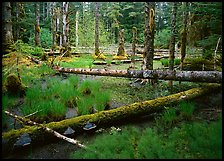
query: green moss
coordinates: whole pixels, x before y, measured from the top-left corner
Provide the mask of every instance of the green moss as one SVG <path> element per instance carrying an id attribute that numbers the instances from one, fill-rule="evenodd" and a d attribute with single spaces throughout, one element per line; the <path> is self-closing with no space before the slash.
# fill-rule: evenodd
<path id="1" fill-rule="evenodd" d="M 16 74 L 12 73 L 13 74 L 9 74 L 6 79 L 5 85 L 7 92 L 11 95 L 18 95 L 22 96 L 25 95 L 25 89 L 26 89 L 25 85 L 21 84 L 23 83 L 21 82 Z"/>

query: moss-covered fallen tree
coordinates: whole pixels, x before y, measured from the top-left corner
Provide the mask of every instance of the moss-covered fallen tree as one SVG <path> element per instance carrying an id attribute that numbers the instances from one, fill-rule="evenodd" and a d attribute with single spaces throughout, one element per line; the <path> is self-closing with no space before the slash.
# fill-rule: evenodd
<path id="1" fill-rule="evenodd" d="M 182 100 L 188 100 L 205 95 L 209 93 L 216 92 L 222 89 L 220 84 L 213 84 L 207 86 L 195 88 L 175 94 L 158 98 L 151 100 L 140 102 L 135 103 L 125 106 L 110 110 L 98 112 L 93 114 L 85 115 L 69 119 L 64 120 L 57 122 L 52 122 L 44 125 L 47 127 L 60 133 L 62 133 L 69 127 L 75 130 L 78 134 L 82 132 L 84 126 L 87 122 L 91 122 L 95 124 L 99 129 L 99 127 L 108 126 L 125 121 L 132 120 L 140 117 L 141 116 L 147 115 L 162 111 L 164 107 L 170 104 L 176 103 Z M 11 150 L 18 137 L 24 134 L 28 133 L 30 136 L 33 144 L 44 142 L 50 138 L 52 136 L 44 131 L 38 126 L 25 126 L 23 128 L 2 133 L 2 147 L 4 152 Z"/>
<path id="2" fill-rule="evenodd" d="M 105 76 L 120 77 L 135 78 L 156 79 L 168 80 L 183 81 L 198 82 L 217 83 L 221 83 L 222 81 L 222 72 L 214 71 L 180 71 L 160 70 L 115 70 L 99 69 L 95 69 L 75 68 L 66 68 L 54 66 L 54 70 L 64 73 L 70 73 L 79 74 L 92 75 Z"/>

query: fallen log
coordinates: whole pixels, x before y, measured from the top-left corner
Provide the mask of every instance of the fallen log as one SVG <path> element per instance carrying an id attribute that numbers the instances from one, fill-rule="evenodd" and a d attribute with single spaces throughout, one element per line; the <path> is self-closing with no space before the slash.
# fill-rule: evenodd
<path id="1" fill-rule="evenodd" d="M 47 132 L 52 134 L 57 137 L 66 141 L 72 144 L 78 145 L 77 146 L 82 148 L 86 148 L 86 146 L 80 143 L 78 143 L 80 142 L 71 138 L 65 137 L 67 136 L 62 135 L 59 133 L 47 127 L 42 124 L 40 124 L 30 120 L 31 119 L 24 118 L 20 116 L 18 116 L 7 111 L 4 111 L 7 115 L 12 117 L 21 122 L 27 125 L 35 125 L 41 128 Z"/>
<path id="2" fill-rule="evenodd" d="M 90 122 L 95 124 L 98 128 L 104 126 L 109 126 L 118 123 L 122 122 L 139 118 L 138 116 L 142 116 L 151 114 L 162 111 L 165 106 L 175 103 L 182 100 L 189 100 L 205 95 L 209 93 L 216 92 L 222 89 L 220 84 L 214 84 L 208 85 L 203 87 L 195 88 L 185 91 L 171 95 L 162 97 L 147 101 L 134 103 L 126 106 L 124 106 L 114 109 L 103 111 L 98 112 L 93 114 L 85 115 L 64 120 L 57 122 L 52 122 L 44 125 L 49 128 L 58 132 L 62 133 L 69 127 L 70 127 L 80 134 L 83 132 L 83 128 L 86 123 Z M 12 149 L 15 142 L 16 142 L 17 138 L 26 133 L 28 133 L 32 140 L 32 143 L 37 143 L 44 142 L 49 139 L 50 136 L 46 133 L 38 126 L 25 126 L 25 127 L 17 130 L 13 130 L 6 132 L 2 133 L 2 148 L 5 153 Z"/>
<path id="3" fill-rule="evenodd" d="M 42 64 L 43 62 L 37 59 L 30 56 L 26 56 L 33 61 L 38 64 Z"/>
<path id="4" fill-rule="evenodd" d="M 82 74 L 89 75 L 107 76 L 118 77 L 138 78 L 151 79 L 157 79 L 168 80 L 183 81 L 198 82 L 217 83 L 221 83 L 222 81 L 222 72 L 214 71 L 180 71 L 160 70 L 115 70 L 99 69 L 95 69 L 75 68 L 68 68 L 58 67 L 56 66 L 52 68 L 59 72 L 66 73 Z"/>

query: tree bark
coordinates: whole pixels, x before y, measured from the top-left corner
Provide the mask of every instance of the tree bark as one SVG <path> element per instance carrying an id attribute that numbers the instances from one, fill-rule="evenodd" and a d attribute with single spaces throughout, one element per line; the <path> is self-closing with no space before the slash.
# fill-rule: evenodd
<path id="1" fill-rule="evenodd" d="M 78 46 L 78 42 L 79 40 L 78 36 L 78 32 L 79 18 L 79 11 L 77 9 L 76 14 L 76 33 L 75 31 L 76 35 L 76 49 Z"/>
<path id="2" fill-rule="evenodd" d="M 173 2 L 172 20 L 171 25 L 171 36 L 169 50 L 169 70 L 171 70 L 172 71 L 174 67 L 174 61 L 175 55 L 174 57 L 175 49 L 175 44 L 176 28 L 176 22 L 177 6 L 177 2 Z M 169 86 L 172 87 L 173 83 L 172 81 L 169 81 Z"/>
<path id="3" fill-rule="evenodd" d="M 117 56 L 125 56 L 126 54 L 124 47 L 124 29 L 122 29 L 119 33 L 119 37 L 120 41 L 119 42 L 119 46 Z"/>
<path id="4" fill-rule="evenodd" d="M 69 119 L 64 120 L 57 122 L 53 122 L 45 124 L 46 127 L 59 132 L 63 133 L 69 126 L 77 132 L 82 133 L 84 125 L 88 122 L 94 123 L 97 127 L 106 126 L 110 126 L 119 122 L 133 120 L 133 118 L 139 118 L 139 116 L 142 116 L 155 113 L 156 112 L 161 112 L 165 106 L 176 103 L 183 100 L 190 100 L 207 94 L 219 90 L 221 90 L 220 85 L 213 85 L 215 84 L 204 87 L 194 88 L 189 90 L 178 93 L 171 95 L 162 97 L 147 101 L 134 103 L 129 105 L 120 107 L 115 109 L 105 111 L 101 111 L 93 114 L 85 115 Z M 6 153 L 12 148 L 14 143 L 16 142 L 17 138 L 23 134 L 27 133 L 31 136 L 32 143 L 40 143 L 40 141 L 48 140 L 51 135 L 47 135 L 37 126 L 25 126 L 25 127 L 17 130 L 13 130 L 6 132 L 2 133 L 2 142 L 3 152 Z"/>
<path id="5" fill-rule="evenodd" d="M 13 38 L 12 23 L 11 7 L 10 2 L 3 2 L 2 5 L 3 12 L 1 13 L 3 13 L 2 18 L 3 22 L 2 26 L 3 24 L 2 30 L 3 28 L 2 41 L 3 39 L 2 45 L 3 49 L 3 53 L 7 53 L 6 51 L 13 42 Z"/>
<path id="6" fill-rule="evenodd" d="M 154 46 L 154 37 L 155 19 L 155 2 L 145 2 L 145 29 L 144 33 L 145 39 L 144 45 L 143 62 L 143 70 L 152 70 L 153 68 L 153 64 Z"/>
<path id="7" fill-rule="evenodd" d="M 67 12 L 68 14 L 68 8 L 69 2 L 63 2 L 63 44 L 62 42 L 63 46 L 68 46 L 68 33 L 69 29 L 68 22 L 68 17 Z"/>
<path id="8" fill-rule="evenodd" d="M 184 26 L 183 30 L 181 34 L 181 71 L 183 68 L 183 62 L 186 54 L 186 50 L 187 36 L 187 28 L 188 12 L 188 2 L 184 2 L 185 4 L 185 10 L 183 16 L 183 20 Z"/>
<path id="9" fill-rule="evenodd" d="M 99 56 L 100 52 L 99 47 L 99 6 L 98 2 L 95 2 L 95 8 L 96 6 L 95 15 L 95 55 L 98 56 Z"/>
<path id="10" fill-rule="evenodd" d="M 215 83 L 221 83 L 222 81 L 222 72 L 212 71 L 181 71 L 161 70 L 116 70 L 96 69 L 75 68 L 70 68 L 56 67 L 56 66 L 53 68 L 57 71 L 67 73 L 81 74 L 90 75 L 106 76 L 119 77 L 137 78 L 152 79 L 172 80 L 179 81 L 202 82 Z"/>
<path id="11" fill-rule="evenodd" d="M 54 50 L 57 45 L 56 40 L 56 33 L 57 21 L 56 6 L 56 2 L 53 2 L 52 15 L 52 38 L 53 36 L 52 43 L 52 47 Z"/>
<path id="12" fill-rule="evenodd" d="M 36 20 L 35 25 L 35 46 L 41 46 L 40 37 L 40 2 L 36 2 L 38 3 L 34 3 L 35 7 L 35 18 L 36 16 L 35 22 Z"/>
<path id="13" fill-rule="evenodd" d="M 138 28 L 134 27 L 132 29 L 133 34 L 132 43 L 132 50 L 131 63 L 131 67 L 134 68 L 135 68 L 135 57 L 134 59 L 136 51 L 137 36 L 137 29 Z"/>

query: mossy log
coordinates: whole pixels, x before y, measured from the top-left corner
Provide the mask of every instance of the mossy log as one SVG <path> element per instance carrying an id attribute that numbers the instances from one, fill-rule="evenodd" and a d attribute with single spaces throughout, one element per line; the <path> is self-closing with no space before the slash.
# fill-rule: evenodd
<path id="1" fill-rule="evenodd" d="M 26 56 L 33 61 L 38 64 L 42 64 L 43 62 L 37 59 L 30 56 Z"/>
<path id="2" fill-rule="evenodd" d="M 47 132 L 52 134 L 53 135 L 70 143 L 73 144 L 77 145 L 77 146 L 82 148 L 86 148 L 86 146 L 82 144 L 78 143 L 80 142 L 71 138 L 65 137 L 67 136 L 62 135 L 59 133 L 47 127 L 42 124 L 37 123 L 33 121 L 31 121 L 31 120 L 24 117 L 18 116 L 7 111 L 4 111 L 7 115 L 12 117 L 21 122 L 27 125 L 35 125 L 41 128 Z"/>
<path id="3" fill-rule="evenodd" d="M 116 70 L 96 69 L 92 69 L 76 68 L 72 68 L 54 67 L 55 70 L 60 72 L 69 73 L 79 74 L 92 75 L 104 76 L 121 77 L 135 78 L 156 79 L 168 80 L 183 81 L 198 82 L 217 83 L 221 83 L 222 81 L 222 72 L 212 71 L 179 71 L 159 70 Z"/>
<path id="4" fill-rule="evenodd" d="M 93 114 L 85 115 L 64 120 L 57 122 L 52 122 L 44 125 L 49 128 L 58 132 L 62 133 L 69 127 L 75 130 L 76 132 L 81 133 L 85 124 L 89 122 L 94 123 L 98 128 L 104 126 L 108 126 L 125 121 L 129 120 L 133 120 L 133 118 L 138 118 L 138 116 L 142 116 L 155 113 L 156 112 L 161 112 L 165 106 L 176 103 L 182 100 L 188 100 L 196 98 L 222 89 L 220 84 L 210 84 L 203 87 L 195 88 L 185 91 L 171 95 L 158 98 L 152 100 L 148 100 L 143 102 L 139 102 L 124 106 L 114 109 L 103 111 L 98 112 Z M 2 133 L 2 142 L 3 152 L 7 152 L 8 150 L 12 149 L 14 144 L 19 136 L 23 134 L 28 133 L 29 134 L 33 144 L 38 143 L 49 141 L 49 137 L 53 137 L 41 129 L 41 127 L 35 126 L 25 126 L 25 127 L 17 130 L 13 130 L 6 132 Z"/>

